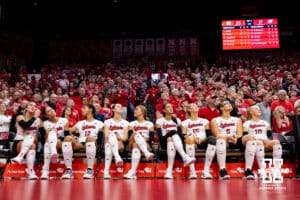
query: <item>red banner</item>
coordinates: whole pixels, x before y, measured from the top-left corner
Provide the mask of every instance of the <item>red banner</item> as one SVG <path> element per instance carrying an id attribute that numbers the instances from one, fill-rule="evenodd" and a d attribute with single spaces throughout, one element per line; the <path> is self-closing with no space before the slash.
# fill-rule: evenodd
<path id="1" fill-rule="evenodd" d="M 130 163 L 124 163 L 123 166 L 119 167 L 117 167 L 115 163 L 112 163 L 110 169 L 110 173 L 111 177 L 123 177 L 123 176 L 125 173 L 126 172 L 130 169 Z M 103 177 L 104 171 L 104 164 L 99 164 L 98 169 L 98 177 Z"/>
<path id="2" fill-rule="evenodd" d="M 197 176 L 199 179 L 202 175 L 204 167 L 204 163 L 195 163 L 194 166 L 195 164 L 195 168 L 197 175 Z M 218 177 L 218 167 L 217 163 L 212 163 L 210 169 L 210 174 L 214 177 Z M 186 167 L 186 177 L 189 177 L 190 173 L 190 171 L 189 167 Z"/>
<path id="3" fill-rule="evenodd" d="M 175 162 L 173 168 L 173 176 L 176 177 L 184 178 L 185 176 L 185 169 L 183 165 L 183 163 Z M 156 166 L 156 170 L 155 177 L 164 177 L 166 173 L 167 167 L 167 162 L 163 162 L 165 163 L 157 163 Z"/>

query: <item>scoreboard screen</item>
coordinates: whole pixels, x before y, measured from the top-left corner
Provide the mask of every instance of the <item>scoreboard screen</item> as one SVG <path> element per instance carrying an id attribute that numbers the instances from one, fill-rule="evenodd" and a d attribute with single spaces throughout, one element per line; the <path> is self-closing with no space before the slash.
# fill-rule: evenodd
<path id="1" fill-rule="evenodd" d="M 278 22 L 278 18 L 264 18 L 260 19 L 252 19 L 230 20 L 222 20 L 222 42 L 223 50 L 229 50 L 250 49 L 259 49 L 276 48 L 280 48 L 279 37 Z"/>

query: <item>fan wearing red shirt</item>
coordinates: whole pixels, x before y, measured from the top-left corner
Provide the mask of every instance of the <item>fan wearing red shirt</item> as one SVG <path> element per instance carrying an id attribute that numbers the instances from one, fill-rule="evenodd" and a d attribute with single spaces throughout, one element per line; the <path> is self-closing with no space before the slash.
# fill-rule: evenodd
<path id="1" fill-rule="evenodd" d="M 216 100 L 217 96 L 213 95 L 210 95 L 206 97 L 206 100 L 207 106 L 200 108 L 199 111 L 198 115 L 200 118 L 204 118 L 210 121 L 214 118 L 220 116 L 220 112 L 219 111 L 216 107 Z"/>
<path id="2" fill-rule="evenodd" d="M 287 114 L 294 114 L 294 108 L 292 104 L 292 103 L 287 100 L 287 92 L 284 90 L 279 90 L 278 93 L 278 100 L 273 101 L 271 105 L 271 109 L 272 113 L 276 108 L 276 107 L 281 106 L 285 108 L 286 115 Z"/>

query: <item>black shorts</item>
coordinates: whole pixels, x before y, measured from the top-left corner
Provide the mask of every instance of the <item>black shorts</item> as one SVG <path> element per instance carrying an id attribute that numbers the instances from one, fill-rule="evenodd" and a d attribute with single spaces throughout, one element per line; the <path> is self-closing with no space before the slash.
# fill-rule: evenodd
<path id="1" fill-rule="evenodd" d="M 163 137 L 159 140 L 160 148 L 165 149 L 167 149 L 167 140 L 168 138 L 174 136 L 172 135 L 177 134 L 181 139 L 183 143 L 184 140 L 181 135 L 176 132 L 177 133 L 173 133 L 175 134 L 168 136 L 170 137 Z"/>
<path id="2" fill-rule="evenodd" d="M 234 149 L 244 149 L 244 147 L 242 143 L 242 137 L 241 137 L 237 139 L 237 143 L 236 144 L 230 143 L 229 144 L 229 148 Z"/>

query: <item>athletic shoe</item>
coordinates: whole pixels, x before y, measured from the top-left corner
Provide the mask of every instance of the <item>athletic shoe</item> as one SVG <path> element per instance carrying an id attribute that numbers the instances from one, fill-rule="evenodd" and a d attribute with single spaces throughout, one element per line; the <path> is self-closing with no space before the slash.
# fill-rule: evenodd
<path id="1" fill-rule="evenodd" d="M 211 173 L 205 170 L 203 170 L 203 172 L 201 176 L 202 179 L 212 179 L 213 178 L 211 174 L 209 174 Z"/>
<path id="2" fill-rule="evenodd" d="M 120 157 L 119 159 L 116 159 L 116 164 L 118 167 L 123 165 L 123 161 Z"/>
<path id="3" fill-rule="evenodd" d="M 51 163 L 55 163 L 54 164 L 59 162 L 59 159 L 58 154 L 52 154 L 51 157 Z"/>
<path id="4" fill-rule="evenodd" d="M 72 179 L 73 178 L 73 174 L 72 169 L 68 168 L 67 168 L 65 172 L 62 176 L 61 178 L 64 179 Z"/>
<path id="5" fill-rule="evenodd" d="M 154 154 L 150 152 L 149 153 L 148 155 L 147 153 L 146 160 L 148 161 L 152 160 L 154 158 Z"/>
<path id="6" fill-rule="evenodd" d="M 92 169 L 88 168 L 85 173 L 83 177 L 85 179 L 93 179 L 94 178 L 93 171 Z"/>
<path id="7" fill-rule="evenodd" d="M 136 179 L 137 178 L 135 174 L 132 170 L 129 170 L 128 173 L 123 176 L 125 179 Z"/>
<path id="8" fill-rule="evenodd" d="M 190 171 L 189 179 L 196 179 L 197 177 L 196 171 L 192 170 L 194 171 Z"/>
<path id="9" fill-rule="evenodd" d="M 12 157 L 11 162 L 14 164 L 21 164 L 22 160 L 23 159 L 18 156 L 17 156 L 13 158 Z"/>
<path id="10" fill-rule="evenodd" d="M 172 170 L 169 170 L 167 169 L 166 173 L 164 177 L 164 178 L 169 179 L 173 179 L 173 177 Z"/>
<path id="11" fill-rule="evenodd" d="M 197 160 L 195 158 L 187 157 L 183 160 L 184 164 L 184 167 L 186 167 L 195 162 Z"/>
<path id="12" fill-rule="evenodd" d="M 106 179 L 111 179 L 111 177 L 109 173 L 109 170 L 104 170 L 104 174 L 103 178 Z"/>
<path id="13" fill-rule="evenodd" d="M 47 170 L 43 169 L 42 172 L 42 174 L 40 178 L 43 180 L 47 180 L 49 177 L 49 170 Z"/>
<path id="14" fill-rule="evenodd" d="M 230 178 L 230 177 L 227 172 L 225 168 L 224 168 L 220 170 L 220 179 L 225 180 Z"/>
<path id="15" fill-rule="evenodd" d="M 275 169 L 272 175 L 273 175 L 275 181 L 279 181 L 282 180 L 282 177 L 280 173 L 280 169 Z"/>
<path id="16" fill-rule="evenodd" d="M 245 176 L 247 180 L 254 180 L 255 178 L 255 176 L 252 171 L 248 168 L 247 168 L 245 172 Z"/>
<path id="17" fill-rule="evenodd" d="M 30 180 L 34 180 L 38 179 L 38 178 L 34 170 L 30 170 L 32 171 L 30 172 L 27 171 L 29 181 Z"/>

